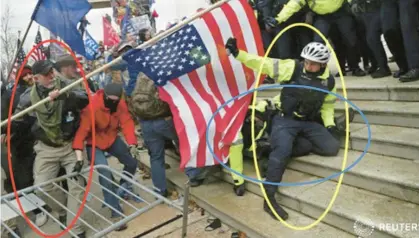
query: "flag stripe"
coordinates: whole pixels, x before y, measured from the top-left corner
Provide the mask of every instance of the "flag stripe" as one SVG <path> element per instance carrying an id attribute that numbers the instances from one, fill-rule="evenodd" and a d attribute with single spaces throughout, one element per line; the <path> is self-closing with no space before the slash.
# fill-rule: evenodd
<path id="1" fill-rule="evenodd" d="M 250 29 L 253 33 L 252 36 L 254 37 L 248 37 L 255 42 L 257 50 L 253 51 L 253 49 L 249 48 L 249 52 L 257 52 L 258 55 L 264 55 L 264 48 L 262 42 L 262 37 L 260 31 L 259 25 L 256 18 L 255 17 L 253 9 L 251 8 L 247 2 L 243 1 L 231 1 L 229 4 L 236 9 L 237 9 L 238 14 L 242 8 L 246 11 L 244 13 L 248 16 L 245 18 L 249 21 L 245 22 L 250 24 L 245 24 L 241 20 L 241 25 L 242 29 L 246 29 L 248 28 L 244 26 L 248 26 L 250 25 Z M 235 6 L 240 4 L 242 7 Z M 257 77 L 257 73 L 255 73 L 255 77 Z"/>
<path id="2" fill-rule="evenodd" d="M 171 111 L 174 115 L 182 115 L 182 117 L 178 117 L 174 116 L 173 119 L 176 129 L 179 140 L 179 147 L 181 158 L 190 158 L 193 150 L 191 147 L 191 143 L 189 143 L 189 138 L 193 138 L 192 136 L 198 134 L 196 128 L 187 124 L 193 123 L 193 116 L 188 105 L 183 96 L 170 80 L 164 87 L 159 87 L 159 94 L 161 99 L 165 101 L 170 105 Z M 185 167 L 187 161 L 181 159 L 181 168 Z"/>
<path id="3" fill-rule="evenodd" d="M 200 102 L 201 108 L 204 105 L 202 101 L 197 101 L 190 95 L 190 90 L 194 90 L 189 84 L 186 88 L 181 82 L 187 83 L 189 80 L 187 75 L 186 75 L 172 81 L 173 85 L 176 87 L 183 96 L 190 110 L 191 114 L 190 113 L 191 119 L 187 120 L 188 124 L 185 123 L 188 129 L 191 125 L 195 125 L 197 133 L 193 135 L 194 136 L 189 135 L 190 140 L 202 141 L 202 134 L 204 133 L 205 127 L 204 122 L 205 124 L 205 119 L 203 114 L 200 108 L 197 104 L 197 102 Z M 192 151 L 197 151 L 191 154 L 191 160 L 196 160 L 201 157 L 205 155 L 205 144 L 199 143 L 196 147 L 192 147 Z M 202 161 L 198 161 L 198 165 L 203 166 Z"/>
<path id="4" fill-rule="evenodd" d="M 216 85 L 222 96 L 222 98 L 218 98 L 221 104 L 224 104 L 227 100 L 231 98 L 232 96 L 229 90 L 222 90 L 224 89 L 228 89 L 228 85 L 227 80 L 224 74 L 218 72 L 223 72 L 222 63 L 218 57 L 217 45 L 215 43 L 210 32 L 210 30 L 203 20 L 204 19 L 200 19 L 194 24 L 203 41 L 211 55 L 211 66 L 208 70 L 212 69 L 212 73 L 216 81 Z"/>
<path id="5" fill-rule="evenodd" d="M 217 73 L 224 74 L 227 81 L 227 86 L 230 91 L 230 95 L 238 95 L 238 91 L 235 75 L 231 64 L 230 63 L 229 58 L 226 53 L 224 44 L 225 43 L 222 37 L 220 26 L 224 28 L 224 26 L 228 24 L 228 22 L 221 22 L 221 25 L 219 25 L 220 22 L 216 20 L 212 12 L 203 16 L 203 19 L 209 28 L 212 36 L 213 41 L 215 42 L 216 48 L 218 52 L 218 58 L 220 62 L 222 67 L 222 71 L 220 72 L 216 71 Z M 214 52 L 212 55 L 216 55 L 215 51 L 210 51 L 211 53 Z M 227 105 L 230 106 L 234 103 L 232 102 Z M 228 88 L 222 88 L 222 90 L 226 90 Z M 231 97 L 226 99 L 226 101 L 231 98 Z M 213 11 L 219 10 L 218 8 Z"/>
<path id="6" fill-rule="evenodd" d="M 204 84 L 205 80 L 201 80 L 205 74 L 206 69 L 207 68 L 203 67 L 195 72 L 189 73 L 192 85 L 196 90 L 199 94 L 203 101 L 207 102 L 210 108 L 206 109 L 207 108 L 202 108 L 205 115 L 206 122 L 205 131 L 208 126 L 208 124 L 211 117 L 218 108 L 217 104 L 214 99 L 214 98 L 210 93 L 208 86 L 205 87 Z M 213 147 L 221 141 L 221 135 L 215 130 L 220 123 L 223 123 L 221 115 L 217 114 L 214 118 L 209 128 L 213 128 L 208 133 L 209 143 L 212 148 L 214 148 L 214 152 L 217 153 L 218 151 L 218 147 Z M 212 163 L 212 155 L 209 149 L 206 149 L 206 153 L 205 156 L 206 160 L 205 164 Z M 204 130 L 203 136 L 204 136 L 203 140 L 206 141 L 206 134 Z M 206 148 L 206 143 L 203 143 L 205 146 Z"/>
<path id="7" fill-rule="evenodd" d="M 195 123 L 198 128 L 200 141 L 206 141 L 206 130 L 210 117 L 211 119 L 212 112 L 211 107 L 206 99 L 204 95 L 205 90 L 200 83 L 200 79 L 197 73 L 195 71 L 188 74 L 190 80 L 181 80 L 181 83 L 184 87 L 186 92 L 184 93 L 191 97 L 191 101 L 187 100 L 187 101 L 193 109 L 196 106 L 199 113 L 194 111 L 194 116 Z M 199 143 L 198 150 L 196 154 L 197 164 L 198 167 L 202 167 L 206 165 L 208 161 L 204 159 L 197 160 L 200 158 L 206 158 L 207 160 L 212 158 L 211 154 L 206 147 L 206 143 Z M 217 121 L 213 121 L 209 128 L 209 132 L 210 138 L 214 138 L 215 130 L 217 126 Z M 210 139 L 210 143 L 213 148 L 214 146 L 214 140 Z M 219 143 L 216 140 L 215 143 Z"/>

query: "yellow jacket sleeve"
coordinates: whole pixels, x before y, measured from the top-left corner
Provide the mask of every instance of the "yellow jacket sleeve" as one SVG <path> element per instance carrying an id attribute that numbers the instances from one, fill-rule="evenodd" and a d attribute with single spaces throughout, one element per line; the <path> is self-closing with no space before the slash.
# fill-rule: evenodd
<path id="1" fill-rule="evenodd" d="M 286 21 L 293 15 L 299 11 L 306 5 L 306 1 L 304 0 L 288 0 L 290 1 L 286 4 L 285 4 L 283 8 L 277 16 L 276 19 L 279 23 L 282 23 Z"/>
<path id="2" fill-rule="evenodd" d="M 285 82 L 290 80 L 294 72 L 296 64 L 295 60 L 291 59 L 278 59 L 266 58 L 266 59 L 262 67 L 262 74 L 265 74 L 278 81 L 279 82 Z M 249 68 L 255 71 L 259 70 L 263 62 L 263 57 L 256 55 L 249 54 L 241 50 L 236 58 L 236 59 L 242 63 Z"/>
<path id="3" fill-rule="evenodd" d="M 321 116 L 325 127 L 334 126 L 335 126 L 334 119 L 334 107 L 336 100 L 336 96 L 332 94 L 329 93 L 326 97 L 324 102 L 321 108 Z M 336 93 L 336 87 L 330 92 Z"/>

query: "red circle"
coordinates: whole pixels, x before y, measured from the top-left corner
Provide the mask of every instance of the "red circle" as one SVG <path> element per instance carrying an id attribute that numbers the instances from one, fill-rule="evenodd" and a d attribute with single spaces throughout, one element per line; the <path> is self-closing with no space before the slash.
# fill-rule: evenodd
<path id="1" fill-rule="evenodd" d="M 90 102 L 91 102 L 91 94 L 85 74 L 82 66 L 72 50 L 64 43 L 54 39 L 45 40 L 34 46 L 25 58 L 16 76 L 15 83 L 12 91 L 9 108 L 7 127 L 7 144 L 8 158 L 10 177 L 16 201 L 17 201 L 20 211 L 28 224 L 34 232 L 43 237 L 53 238 L 57 238 L 62 236 L 69 232 L 70 229 L 74 226 L 81 214 L 83 209 L 86 202 L 87 196 L 90 190 L 93 172 L 93 167 L 95 159 L 95 154 L 93 149 L 92 152 L 92 156 L 89 174 L 89 177 L 85 192 L 81 206 L 78 210 L 75 216 L 68 227 L 59 233 L 52 235 L 45 234 L 34 226 L 24 212 L 17 193 L 14 178 L 11 160 L 10 137 L 10 130 L 12 111 L 12 106 L 18 83 L 21 74 L 24 66 L 26 65 L 30 55 L 37 49 L 41 46 L 46 43 L 55 43 L 60 45 L 68 51 L 75 60 L 78 68 L 80 71 L 83 78 L 85 88 L 87 92 L 89 102 L 92 126 L 92 146 L 94 149 L 96 144 L 95 139 L 95 120 L 93 106 Z"/>

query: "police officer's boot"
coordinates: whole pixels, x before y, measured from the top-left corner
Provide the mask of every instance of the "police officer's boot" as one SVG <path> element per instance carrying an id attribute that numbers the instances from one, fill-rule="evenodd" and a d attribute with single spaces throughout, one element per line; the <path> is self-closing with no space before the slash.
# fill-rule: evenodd
<path id="1" fill-rule="evenodd" d="M 236 195 L 239 196 L 243 196 L 245 193 L 245 184 L 244 182 L 238 185 L 235 183 L 239 183 L 238 182 L 237 180 L 233 181 L 235 182 L 234 188 L 233 188 Z"/>
<path id="2" fill-rule="evenodd" d="M 277 190 L 277 186 L 273 185 L 268 185 L 264 184 L 265 189 L 266 191 L 267 197 L 269 200 L 272 206 L 276 212 L 283 220 L 287 220 L 288 218 L 288 214 L 277 202 L 275 198 L 275 194 Z M 274 214 L 271 210 L 266 200 L 264 202 L 264 210 L 273 218 L 277 220 L 276 216 Z"/>
<path id="3" fill-rule="evenodd" d="M 335 124 L 338 131 L 341 136 L 345 136 L 346 134 L 346 113 L 345 113 L 340 116 L 336 118 L 335 119 Z M 349 122 L 350 124 L 353 120 L 355 115 L 355 111 L 351 108 L 349 108 Z"/>

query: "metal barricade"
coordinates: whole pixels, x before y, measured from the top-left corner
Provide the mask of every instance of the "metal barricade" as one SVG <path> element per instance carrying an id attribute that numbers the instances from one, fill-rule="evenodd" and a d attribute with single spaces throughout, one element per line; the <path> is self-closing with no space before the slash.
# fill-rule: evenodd
<path id="1" fill-rule="evenodd" d="M 161 204 L 165 204 L 178 210 L 180 214 L 173 218 L 158 225 L 153 228 L 138 235 L 135 237 L 141 237 L 182 217 L 182 237 L 186 237 L 189 210 L 188 206 L 189 202 L 189 183 L 185 184 L 183 201 L 183 205 L 179 205 L 156 192 L 146 186 L 141 184 L 135 179 L 105 165 L 95 165 L 93 173 L 112 183 L 116 188 L 121 189 L 132 197 L 142 200 L 146 205 L 139 208 L 119 196 L 113 191 L 101 186 L 98 181 L 95 181 L 92 177 L 92 183 L 107 191 L 118 198 L 122 204 L 130 207 L 134 212 L 128 215 L 123 214 L 115 209 L 109 204 L 89 190 L 86 200 L 94 198 L 101 202 L 105 206 L 122 216 L 122 219 L 114 223 L 94 209 L 86 202 L 83 212 L 91 212 L 96 217 L 104 221 L 107 225 L 103 229 L 99 229 L 92 224 L 80 217 L 78 219 L 85 227 L 91 230 L 87 236 L 97 238 L 102 237 L 146 212 Z M 73 173 L 53 179 L 49 181 L 17 191 L 19 198 L 26 214 L 37 208 L 43 212 L 53 221 L 63 228 L 66 228 L 66 224 L 63 224 L 48 211 L 43 207 L 44 203 L 33 193 L 42 194 L 52 200 L 69 213 L 74 216 L 78 211 L 70 211 L 65 204 L 61 204 L 54 198 L 41 188 L 46 185 L 52 185 L 63 192 L 70 198 L 75 199 L 78 203 L 82 202 L 80 198 L 76 198 L 58 184 L 60 182 L 65 180 L 69 183 L 73 183 L 77 186 L 81 188 L 86 192 L 85 188 L 75 182 L 72 178 L 79 176 L 83 177 L 87 182 L 90 168 L 85 168 L 80 174 Z M 2 215 L 1 226 L 12 235 L 12 237 L 21 238 L 5 222 L 8 220 L 23 216 L 15 200 L 15 194 L 11 193 L 1 197 L 2 208 L 11 210 L 16 214 L 12 215 Z M 137 194 L 104 176 L 97 169 L 106 170 L 132 184 L 133 188 L 138 192 L 147 193 L 147 196 L 152 198 L 155 201 L 148 201 Z M 32 225 L 44 233 L 46 233 L 32 221 Z M 74 237 L 79 237 L 70 230 L 69 233 Z"/>

